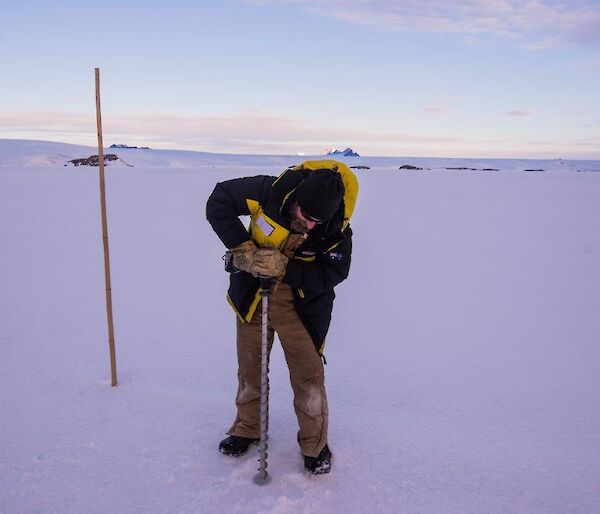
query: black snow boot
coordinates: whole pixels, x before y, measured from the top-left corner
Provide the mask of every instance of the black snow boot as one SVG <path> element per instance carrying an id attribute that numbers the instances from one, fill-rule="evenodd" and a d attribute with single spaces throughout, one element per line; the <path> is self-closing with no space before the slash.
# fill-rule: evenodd
<path id="1" fill-rule="evenodd" d="M 226 438 L 220 442 L 219 446 L 219 450 L 222 454 L 234 457 L 239 457 L 245 454 L 248 450 L 251 445 L 259 441 L 259 439 L 252 438 L 248 438 L 232 435 Z"/>
<path id="2" fill-rule="evenodd" d="M 331 465 L 332 455 L 327 444 L 321 451 L 318 457 L 314 457 L 304 456 L 304 464 L 306 472 L 313 475 L 329 473 L 331 469 Z"/>

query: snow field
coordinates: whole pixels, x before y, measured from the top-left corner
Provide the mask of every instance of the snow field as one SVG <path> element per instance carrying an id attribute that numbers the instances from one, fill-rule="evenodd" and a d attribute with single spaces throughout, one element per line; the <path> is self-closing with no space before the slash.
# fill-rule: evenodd
<path id="1" fill-rule="evenodd" d="M 255 453 L 236 460 L 221 456 L 215 448 L 233 419 L 236 376 L 233 315 L 224 299 L 227 282 L 221 259 L 224 249 L 204 218 L 204 202 L 218 180 L 259 173 L 278 174 L 289 162 L 250 159 L 219 165 L 217 157 L 205 166 L 176 168 L 136 163 L 136 168 L 107 167 L 107 192 L 119 387 L 110 389 L 97 169 L 8 166 L 0 167 L 0 339 L 4 354 L 0 362 L 0 512 L 273 512 L 432 512 L 527 512 L 586 513 L 600 510 L 598 454 L 600 449 L 599 369 L 600 251 L 600 174 L 567 173 L 394 172 L 389 165 L 358 172 L 361 190 L 354 220 L 354 261 L 349 279 L 339 286 L 326 353 L 333 471 L 329 476 L 310 478 L 303 476 L 289 381 L 281 349 L 276 342 L 271 361 L 269 486 L 259 488 L 252 482 L 257 466 Z"/>

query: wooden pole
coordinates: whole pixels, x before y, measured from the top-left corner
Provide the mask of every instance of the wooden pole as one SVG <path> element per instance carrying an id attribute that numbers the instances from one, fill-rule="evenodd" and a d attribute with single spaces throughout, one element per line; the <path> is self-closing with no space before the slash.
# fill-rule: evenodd
<path id="1" fill-rule="evenodd" d="M 108 324 L 109 347 L 111 367 L 111 385 L 114 387 L 118 385 L 117 381 L 116 358 L 113 321 L 112 302 L 110 270 L 109 247 L 106 206 L 104 163 L 101 114 L 100 97 L 100 69 L 95 67 L 96 111 L 97 124 L 100 191 L 102 225 L 105 271 L 106 297 L 106 301 Z"/>

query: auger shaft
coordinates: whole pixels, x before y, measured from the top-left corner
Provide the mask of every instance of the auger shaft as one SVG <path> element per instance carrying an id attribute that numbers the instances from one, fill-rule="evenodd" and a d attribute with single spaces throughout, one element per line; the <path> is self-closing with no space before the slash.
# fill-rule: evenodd
<path id="1" fill-rule="evenodd" d="M 270 476 L 267 472 L 268 426 L 268 399 L 269 391 L 268 368 L 268 302 L 270 291 L 270 278 L 261 278 L 262 328 L 261 355 L 260 398 L 260 430 L 259 455 L 259 472 L 254 478 L 255 483 L 262 485 L 270 482 Z"/>

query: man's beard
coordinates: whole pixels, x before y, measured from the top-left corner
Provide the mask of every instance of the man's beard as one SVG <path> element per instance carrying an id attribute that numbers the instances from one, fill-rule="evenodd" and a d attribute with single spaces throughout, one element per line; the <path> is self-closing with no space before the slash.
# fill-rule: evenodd
<path id="1" fill-rule="evenodd" d="M 295 201 L 290 207 L 289 210 L 290 220 L 291 218 L 290 227 L 291 231 L 295 233 L 304 234 L 309 232 L 308 228 L 303 221 L 297 218 L 295 213 L 296 205 Z"/>
<path id="2" fill-rule="evenodd" d="M 292 232 L 297 233 L 303 234 L 308 232 L 308 229 L 306 225 L 302 221 L 297 219 L 292 215 L 290 226 Z"/>

